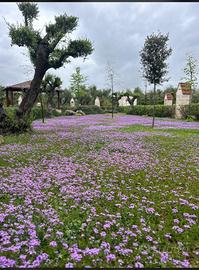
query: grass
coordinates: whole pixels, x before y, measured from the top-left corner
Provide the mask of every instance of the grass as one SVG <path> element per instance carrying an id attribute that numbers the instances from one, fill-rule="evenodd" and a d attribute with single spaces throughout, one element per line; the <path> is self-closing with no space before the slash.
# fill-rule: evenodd
<path id="1" fill-rule="evenodd" d="M 2 251 L 2 256 L 15 261 L 14 266 L 38 267 L 62 267 L 66 266 L 82 267 L 86 266 L 97 267 L 199 267 L 198 253 L 199 233 L 198 219 L 199 215 L 198 154 L 199 140 L 198 131 L 189 129 L 159 129 L 141 125 L 133 125 L 112 131 L 95 132 L 85 132 L 83 125 L 78 129 L 74 125 L 73 136 L 66 135 L 60 138 L 59 131 L 66 128 L 61 124 L 57 132 L 43 131 L 37 131 L 18 136 L 5 136 L 5 143 L 0 147 L 9 147 L 1 157 L 0 164 L 0 173 L 2 177 L 0 191 L 0 204 L 1 208 L 0 217 L 0 231 L 5 236 L 7 232 L 11 240 L 10 244 L 3 240 L 0 244 Z M 12 262 L 1 259 L 0 266 L 6 266 L 12 267 Z M 24 241 L 28 241 L 17 251 L 11 249 Z M 47 253 L 48 258 L 39 260 L 37 256 Z M 104 125 L 110 124 L 113 120 L 105 119 Z M 31 239 L 38 240 L 40 243 L 30 244 Z M 20 257 L 23 253 L 28 257 L 23 261 Z M 56 245 L 51 245 L 54 240 Z"/>

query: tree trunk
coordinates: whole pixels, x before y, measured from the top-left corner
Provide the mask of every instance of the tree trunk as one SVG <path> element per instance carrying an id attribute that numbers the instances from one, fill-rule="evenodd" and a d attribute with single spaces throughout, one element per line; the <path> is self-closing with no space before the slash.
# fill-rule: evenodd
<path id="1" fill-rule="evenodd" d="M 18 120 L 22 119 L 25 115 L 29 115 L 34 104 L 40 92 L 40 88 L 42 80 L 45 74 L 46 70 L 36 70 L 35 73 L 34 77 L 31 83 L 30 89 L 25 95 L 17 111 L 16 118 L 17 116 L 17 120 Z"/>
<path id="2" fill-rule="evenodd" d="M 155 122 L 155 105 L 156 101 L 155 103 L 156 88 L 156 83 L 154 83 L 153 99 L 153 114 L 152 127 L 153 129 Z"/>
<path id="3" fill-rule="evenodd" d="M 16 113 L 16 120 L 19 121 L 23 119 L 24 117 L 29 115 L 34 104 L 35 103 L 40 92 L 40 88 L 43 78 L 45 74 L 48 69 L 48 56 L 49 54 L 47 45 L 45 43 L 41 43 L 39 48 L 38 50 L 36 64 L 35 73 L 33 79 L 31 83 L 30 89 L 25 95 Z"/>
<path id="4" fill-rule="evenodd" d="M 131 100 L 129 96 L 127 96 L 127 101 L 131 104 L 129 105 L 133 106 L 134 102 L 136 98 L 137 97 L 133 97 Z"/>

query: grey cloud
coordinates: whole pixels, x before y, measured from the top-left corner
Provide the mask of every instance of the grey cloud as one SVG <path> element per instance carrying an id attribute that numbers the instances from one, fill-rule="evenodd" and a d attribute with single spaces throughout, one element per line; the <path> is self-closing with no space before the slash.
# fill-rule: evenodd
<path id="1" fill-rule="evenodd" d="M 145 37 L 153 32 L 160 31 L 164 33 L 168 32 L 170 37 L 169 44 L 172 48 L 173 52 L 169 60 L 169 82 L 164 84 L 163 86 L 171 84 L 176 85 L 183 76 L 183 68 L 185 64 L 186 53 L 192 53 L 197 58 L 199 58 L 198 44 L 199 36 L 198 30 L 199 20 L 198 14 L 199 8 L 199 3 L 91 3 L 44 3 L 38 3 L 40 10 L 40 18 L 34 25 L 42 29 L 46 23 L 53 20 L 54 16 L 65 12 L 69 15 L 73 15 L 79 17 L 79 26 L 73 36 L 82 38 L 86 37 L 93 41 L 95 50 L 91 56 L 84 62 L 80 59 L 73 59 L 70 64 L 58 70 L 52 72 L 61 76 L 66 88 L 69 84 L 70 77 L 76 66 L 80 66 L 83 74 L 87 75 L 89 84 L 95 84 L 101 88 L 107 87 L 106 74 L 106 66 L 108 60 L 112 64 L 118 76 L 118 79 L 114 89 L 121 90 L 124 88 L 133 88 L 137 86 L 144 87 L 144 83 L 140 71 L 140 67 L 139 51 L 143 48 Z M 12 83 L 16 78 L 16 82 L 26 80 L 27 76 L 24 72 L 22 65 L 29 64 L 28 58 L 19 53 L 19 48 L 10 47 L 10 41 L 5 23 L 2 18 L 0 28 L 3 34 L 0 38 L 0 84 L 7 84 Z M 6 17 L 7 21 L 23 21 L 15 3 L 0 3 L 0 16 Z"/>

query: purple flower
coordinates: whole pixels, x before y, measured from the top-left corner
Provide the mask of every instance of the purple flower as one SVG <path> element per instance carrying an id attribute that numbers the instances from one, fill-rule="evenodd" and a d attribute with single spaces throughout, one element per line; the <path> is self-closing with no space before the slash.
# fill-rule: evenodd
<path id="1" fill-rule="evenodd" d="M 107 261 L 109 262 L 110 261 L 114 261 L 116 258 L 115 254 L 108 254 L 106 257 Z"/>
<path id="2" fill-rule="evenodd" d="M 49 245 L 52 247 L 57 247 L 57 242 L 55 241 L 51 241 Z"/>
<path id="3" fill-rule="evenodd" d="M 107 236 L 106 235 L 106 232 L 104 231 L 103 231 L 99 234 L 103 237 Z"/>
<path id="4" fill-rule="evenodd" d="M 135 268 L 143 268 L 144 266 L 142 263 L 138 262 L 135 263 Z"/>
<path id="5" fill-rule="evenodd" d="M 65 264 L 65 268 L 74 268 L 74 264 L 69 262 L 70 263 Z"/>
<path id="6" fill-rule="evenodd" d="M 161 255 L 161 261 L 162 263 L 166 263 L 168 261 L 169 255 L 167 252 L 162 252 Z"/>

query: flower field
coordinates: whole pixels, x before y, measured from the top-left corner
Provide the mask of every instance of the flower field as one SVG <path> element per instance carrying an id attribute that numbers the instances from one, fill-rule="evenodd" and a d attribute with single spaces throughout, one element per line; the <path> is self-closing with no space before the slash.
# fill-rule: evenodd
<path id="1" fill-rule="evenodd" d="M 40 120 L 33 123 L 34 129 L 32 133 L 18 136 L 6 136 L 4 144 L 0 146 L 0 267 L 21 267 L 25 268 L 36 267 L 104 267 L 120 268 L 134 267 L 138 268 L 147 267 L 199 267 L 199 123 L 170 120 L 156 120 L 155 129 L 151 129 L 151 118 L 136 116 L 128 116 L 116 115 L 113 120 L 110 115 L 79 116 L 61 117 L 49 119 L 43 124 Z"/>

